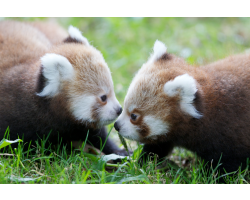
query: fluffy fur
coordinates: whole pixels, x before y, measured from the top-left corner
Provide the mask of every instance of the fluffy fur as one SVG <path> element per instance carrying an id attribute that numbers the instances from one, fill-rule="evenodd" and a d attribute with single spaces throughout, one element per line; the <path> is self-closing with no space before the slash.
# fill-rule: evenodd
<path id="1" fill-rule="evenodd" d="M 85 44 L 85 45 L 89 45 L 89 44 L 88 40 L 84 37 L 82 35 L 80 31 L 76 27 L 70 26 L 69 25 L 68 31 L 71 38 L 81 42 Z"/>
<path id="2" fill-rule="evenodd" d="M 158 40 L 156 40 L 156 41 L 153 48 L 153 53 L 150 58 L 149 57 L 148 63 L 152 63 L 157 60 L 165 53 L 166 53 L 167 49 L 167 46 L 166 48 L 165 44 Z"/>
<path id="3" fill-rule="evenodd" d="M 100 137 L 104 143 L 107 136 L 107 131 L 103 126 L 108 124 L 115 120 L 120 113 L 121 107 L 115 96 L 114 92 L 112 79 L 110 71 L 101 53 L 87 42 L 87 39 L 83 37 L 78 29 L 71 27 L 69 29 L 70 34 L 65 34 L 60 26 L 50 23 L 24 23 L 12 21 L 2 21 L 0 24 L 0 128 L 0 139 L 4 136 L 5 131 L 8 126 L 10 127 L 10 138 L 15 140 L 18 136 L 24 139 L 24 142 L 35 141 L 36 139 L 46 137 L 52 131 L 50 137 L 51 142 L 58 142 L 58 133 L 65 143 L 74 140 L 85 140 L 86 134 L 89 130 L 89 142 L 100 149 Z M 103 150 L 107 154 L 111 153 L 126 154 L 125 150 L 120 150 L 109 138 Z M 105 102 L 100 98 L 104 95 L 106 96 Z"/>
<path id="4" fill-rule="evenodd" d="M 195 95 L 197 91 L 196 84 L 194 78 L 188 75 L 189 74 L 186 74 L 178 76 L 172 81 L 168 81 L 164 86 L 164 91 L 169 97 L 173 97 L 179 94 L 181 98 L 180 103 L 180 108 L 186 113 L 196 118 L 200 118 L 202 115 L 198 113 L 193 104 L 193 100 L 195 99 Z"/>
<path id="5" fill-rule="evenodd" d="M 92 110 L 88 108 L 92 108 L 94 106 L 93 104 L 95 101 L 95 96 L 90 96 L 85 97 L 85 95 L 81 95 L 79 96 L 74 96 L 72 100 L 72 104 L 71 109 L 72 113 L 77 120 L 81 121 L 92 122 L 92 117 L 91 119 L 92 111 Z M 83 105 L 85 106 L 82 106 Z"/>
<path id="6" fill-rule="evenodd" d="M 222 156 L 220 169 L 224 168 L 228 172 L 237 170 L 239 166 L 246 167 L 246 159 L 250 157 L 250 125 L 249 121 L 250 115 L 250 54 L 237 55 L 229 57 L 206 66 L 197 67 L 191 66 L 182 59 L 163 51 L 163 44 L 154 46 L 154 52 L 158 52 L 149 59 L 153 62 L 148 62 L 143 65 L 134 78 L 128 90 L 124 103 L 124 109 L 115 124 L 115 128 L 125 137 L 139 141 L 145 144 L 142 155 L 146 156 L 151 152 L 157 154 L 161 158 L 167 156 L 175 146 L 183 147 L 194 152 L 207 162 L 211 162 L 215 167 Z M 161 134 L 155 134 L 156 129 Z"/>
<path id="7" fill-rule="evenodd" d="M 74 70 L 70 62 L 64 57 L 60 55 L 51 53 L 53 54 L 47 54 L 41 58 L 42 71 L 43 75 L 46 79 L 46 85 L 41 93 L 38 94 L 39 96 L 44 97 L 46 96 L 51 97 L 55 96 L 59 91 L 61 82 L 61 78 L 63 80 L 68 80 L 72 79 L 74 74 Z"/>
<path id="8" fill-rule="evenodd" d="M 149 128 L 150 133 L 150 137 L 152 137 L 164 134 L 167 132 L 168 132 L 168 124 L 160 119 L 158 119 L 153 116 L 148 115 L 144 117 L 144 121 L 146 125 L 147 124 Z"/>

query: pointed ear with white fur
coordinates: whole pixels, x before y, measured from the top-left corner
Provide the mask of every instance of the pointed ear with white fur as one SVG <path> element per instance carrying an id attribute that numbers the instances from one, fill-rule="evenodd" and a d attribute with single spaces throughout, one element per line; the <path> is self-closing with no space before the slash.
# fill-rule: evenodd
<path id="1" fill-rule="evenodd" d="M 57 54 L 49 53 L 51 54 L 47 54 L 41 58 L 42 70 L 42 75 L 45 77 L 46 81 L 45 87 L 43 88 L 42 92 L 41 92 L 36 95 L 43 97 L 52 97 L 56 95 L 59 91 L 61 82 L 65 80 L 69 80 L 73 77 L 74 71 L 74 70 L 71 64 L 68 60 L 68 59 L 63 56 Z"/>
<path id="2" fill-rule="evenodd" d="M 195 100 L 195 95 L 197 91 L 196 83 L 195 79 L 191 76 L 187 74 L 182 75 L 178 76 L 174 79 L 174 80 L 166 82 L 164 86 L 164 91 L 168 96 L 172 97 L 178 95 L 182 96 L 181 97 L 180 106 L 183 111 L 188 114 L 194 117 L 195 118 L 201 118 L 202 116 L 196 109 L 193 104 L 194 98 Z"/>
<path id="3" fill-rule="evenodd" d="M 68 43 L 72 42 L 77 43 L 81 43 L 86 45 L 89 46 L 89 43 L 87 39 L 83 36 L 82 35 L 82 34 L 78 28 L 74 27 L 71 24 L 68 29 L 69 37 L 64 40 L 64 42 Z"/>
<path id="4" fill-rule="evenodd" d="M 167 48 L 164 43 L 158 40 L 156 40 L 155 44 L 154 42 L 153 52 L 150 57 L 148 61 L 148 63 L 152 63 L 156 61 L 161 58 L 165 53 L 166 55 L 167 49 Z"/>

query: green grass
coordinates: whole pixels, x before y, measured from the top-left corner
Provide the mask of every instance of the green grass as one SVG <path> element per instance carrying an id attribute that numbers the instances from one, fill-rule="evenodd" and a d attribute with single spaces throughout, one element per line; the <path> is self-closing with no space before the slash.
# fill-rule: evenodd
<path id="1" fill-rule="evenodd" d="M 135 73 L 148 58 L 156 39 L 163 41 L 168 46 L 168 52 L 184 57 L 188 63 L 198 66 L 220 59 L 230 55 L 249 51 L 250 43 L 250 18 L 57 18 L 58 23 L 66 28 L 71 24 L 79 28 L 92 44 L 102 52 L 106 61 L 111 69 L 116 95 L 122 105 L 128 87 Z M 155 160 L 150 161 L 149 163 L 141 168 L 137 164 L 138 154 L 139 150 L 135 151 L 133 158 L 129 161 L 125 159 L 120 165 L 107 163 L 104 162 L 96 155 L 87 154 L 83 149 L 67 150 L 66 147 L 61 145 L 56 148 L 44 148 L 45 141 L 43 140 L 38 142 L 36 146 L 31 146 L 29 151 L 24 152 L 22 149 L 23 143 L 21 143 L 17 149 L 12 149 L 10 145 L 1 151 L 0 161 L 3 166 L 0 166 L 0 183 L 18 183 L 22 182 L 27 183 L 217 183 L 220 175 L 215 172 L 211 171 L 207 174 L 201 160 L 192 153 L 183 149 L 175 148 L 173 152 L 170 156 L 170 160 L 176 162 L 169 164 L 162 169 L 158 169 Z M 249 172 L 247 168 L 244 172 L 239 170 L 234 176 L 225 176 L 225 182 L 230 183 L 249 183 Z M 113 130 L 110 137 L 114 140 L 121 146 L 117 135 Z M 137 144 L 128 142 L 133 150 L 137 149 Z M 20 18 L 17 20 L 38 20 L 35 18 Z M 20 178 L 32 178 L 35 180 L 29 181 L 21 180 Z M 114 125 L 110 124 L 109 129 Z M 43 18 L 39 20 L 47 20 Z"/>
<path id="2" fill-rule="evenodd" d="M 116 164 L 107 162 L 107 156 L 101 156 L 98 154 L 90 154 L 83 151 L 85 145 L 78 149 L 69 149 L 59 143 L 56 147 L 50 147 L 45 148 L 47 139 L 37 140 L 35 146 L 31 145 L 27 151 L 22 150 L 24 143 L 20 142 L 17 148 L 13 149 L 11 145 L 3 148 L 0 161 L 1 165 L 0 170 L 0 183 L 46 183 L 80 184 L 84 183 L 95 184 L 134 183 L 158 184 L 167 183 L 183 183 L 192 184 L 203 183 L 210 184 L 218 183 L 220 176 L 215 169 L 209 168 L 208 170 L 204 167 L 204 163 L 191 153 L 180 149 L 176 149 L 172 157 L 175 162 L 169 161 L 165 161 L 157 163 L 157 156 L 152 157 L 147 163 L 140 167 L 137 163 L 142 146 L 139 145 L 132 156 L 123 158 L 121 163 Z M 224 176 L 225 183 L 249 183 L 249 169 L 242 171 L 239 170 L 234 176 Z"/>

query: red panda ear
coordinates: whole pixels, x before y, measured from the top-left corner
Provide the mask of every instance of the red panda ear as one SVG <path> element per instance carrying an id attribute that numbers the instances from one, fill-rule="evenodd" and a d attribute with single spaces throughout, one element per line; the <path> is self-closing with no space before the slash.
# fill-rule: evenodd
<path id="1" fill-rule="evenodd" d="M 46 81 L 45 87 L 43 88 L 42 92 L 41 92 L 36 95 L 40 96 L 45 97 L 43 96 L 51 97 L 55 96 L 59 91 L 60 85 L 62 80 L 68 80 L 72 78 L 74 73 L 74 70 L 71 64 L 68 60 L 68 59 L 60 55 L 51 53 L 47 54 L 41 58 L 42 70 L 42 74 L 44 77 Z"/>
<path id="2" fill-rule="evenodd" d="M 82 35 L 78 28 L 71 26 L 70 25 L 68 29 L 69 37 L 64 40 L 65 43 L 69 43 L 72 42 L 77 43 L 81 43 L 86 45 L 89 46 L 89 43 L 87 39 L 83 36 Z"/>
<path id="3" fill-rule="evenodd" d="M 186 113 L 194 117 L 195 118 L 199 118 L 203 116 L 196 110 L 196 109 L 193 104 L 194 103 L 195 95 L 197 91 L 197 88 L 195 79 L 191 76 L 187 74 L 182 75 L 178 76 L 174 79 L 174 80 L 166 82 L 164 86 L 164 91 L 168 96 L 172 97 L 178 95 L 182 96 L 181 97 L 180 104 L 181 110 L 182 110 Z"/>
<path id="4" fill-rule="evenodd" d="M 156 40 L 155 44 L 154 42 L 153 52 L 150 57 L 147 63 L 152 63 L 158 60 L 165 54 L 166 54 L 167 50 L 167 46 L 166 48 L 165 44 L 158 40 Z"/>

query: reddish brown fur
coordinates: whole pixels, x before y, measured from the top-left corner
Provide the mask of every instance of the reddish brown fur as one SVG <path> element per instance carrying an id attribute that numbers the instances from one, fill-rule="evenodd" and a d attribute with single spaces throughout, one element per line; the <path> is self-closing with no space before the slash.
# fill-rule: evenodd
<path id="1" fill-rule="evenodd" d="M 139 123 L 143 123 L 143 117 L 150 114 L 168 123 L 170 127 L 166 135 L 157 136 L 157 139 L 150 139 L 146 133 L 141 134 L 140 141 L 145 143 L 143 153 L 153 152 L 163 157 L 170 153 L 174 146 L 178 146 L 186 148 L 196 153 L 208 162 L 212 161 L 216 165 L 222 153 L 222 167 L 229 171 L 236 170 L 242 164 L 244 168 L 246 163 L 246 159 L 250 157 L 250 125 L 249 121 L 250 117 L 250 54 L 245 54 L 230 57 L 206 66 L 196 67 L 190 66 L 181 59 L 174 56 L 175 55 L 167 56 L 172 59 L 165 59 L 165 55 L 153 64 L 147 64 L 137 73 L 141 75 L 141 79 L 137 78 L 137 84 L 133 86 L 133 95 L 129 94 L 129 97 L 125 99 L 125 108 L 136 103 L 137 107 L 141 115 Z M 198 90 L 195 97 L 194 104 L 195 108 L 204 116 L 199 119 L 194 118 L 187 114 L 183 113 L 179 106 L 180 96 L 169 97 L 163 91 L 164 84 L 178 76 L 186 73 L 193 77 L 196 81 Z"/>
<path id="2" fill-rule="evenodd" d="M 49 21 L 45 23 L 43 22 L 38 21 L 36 22 L 28 22 L 27 24 L 32 26 L 34 27 L 43 33 L 51 43 L 52 44 L 54 45 L 62 43 L 62 42 L 65 38 L 70 39 L 70 37 L 68 37 L 68 33 L 61 27 L 55 22 L 53 21 Z"/>
<path id="3" fill-rule="evenodd" d="M 10 21 L 2 21 L 0 24 L 0 104 L 0 138 L 3 138 L 6 128 L 10 126 L 10 138 L 15 139 L 19 136 L 24 138 L 24 142 L 35 141 L 38 137 L 42 138 L 47 135 L 51 130 L 50 142 L 58 142 L 58 132 L 65 142 L 76 140 L 85 140 L 86 133 L 89 131 L 89 140 L 95 147 L 100 148 L 100 138 L 104 141 L 108 135 L 105 127 L 98 129 L 92 123 L 88 126 L 80 122 L 75 120 L 70 111 L 69 106 L 71 95 L 92 92 L 98 92 L 98 88 L 100 84 L 106 85 L 113 88 L 111 76 L 103 64 L 99 63 L 99 58 L 103 59 L 99 51 L 90 46 L 87 49 L 84 44 L 78 43 L 62 43 L 68 36 L 64 36 L 64 31 L 59 26 L 46 23 L 35 23 L 31 25 L 26 23 Z M 45 78 L 43 77 L 40 58 L 47 53 L 56 53 L 66 57 L 77 72 L 76 74 L 78 81 L 70 85 L 67 81 L 63 82 L 59 93 L 52 98 L 41 97 L 37 95 L 45 87 Z M 113 153 L 126 154 L 126 152 L 118 148 L 109 138 L 104 148 L 105 153 Z M 94 63 L 98 70 L 93 67 Z"/>

